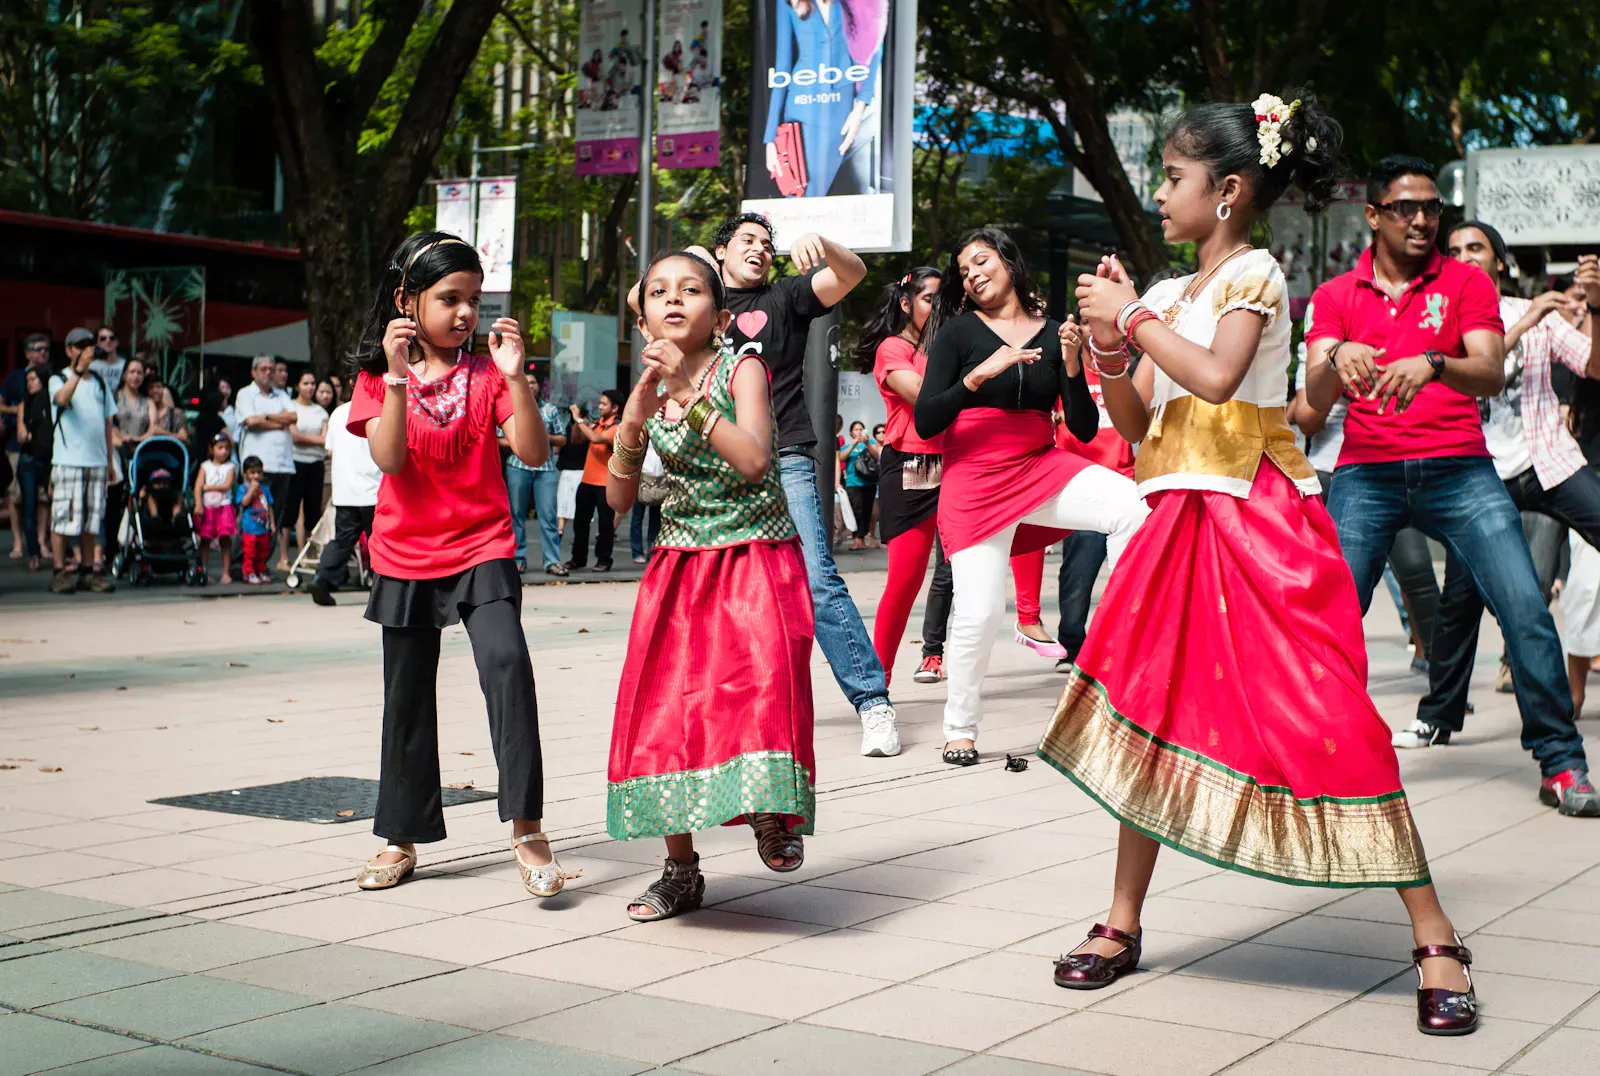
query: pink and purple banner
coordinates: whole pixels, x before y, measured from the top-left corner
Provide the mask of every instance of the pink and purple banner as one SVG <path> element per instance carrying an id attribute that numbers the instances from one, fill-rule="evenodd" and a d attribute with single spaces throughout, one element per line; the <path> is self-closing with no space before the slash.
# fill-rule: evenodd
<path id="1" fill-rule="evenodd" d="M 657 97 L 656 166 L 662 168 L 716 167 L 720 160 L 720 78 L 722 35 L 722 0 L 660 0 L 661 13 L 656 84 Z"/>
<path id="2" fill-rule="evenodd" d="M 639 167 L 638 152 L 640 136 L 641 93 L 645 91 L 643 0 L 583 0 L 580 34 L 580 57 L 575 130 L 577 176 L 637 173 Z"/>

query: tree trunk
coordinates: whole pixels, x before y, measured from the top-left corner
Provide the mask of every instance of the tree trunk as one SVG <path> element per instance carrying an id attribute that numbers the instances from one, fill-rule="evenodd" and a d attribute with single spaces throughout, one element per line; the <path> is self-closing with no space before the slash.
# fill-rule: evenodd
<path id="1" fill-rule="evenodd" d="M 585 310 L 594 310 L 619 270 L 621 238 L 608 242 L 602 238 L 596 240 L 600 248 L 600 265 L 584 294 L 582 305 Z M 623 219 L 637 182 L 637 175 L 627 175 L 622 178 L 605 218 L 596 234 L 600 237 L 620 237 Z"/>

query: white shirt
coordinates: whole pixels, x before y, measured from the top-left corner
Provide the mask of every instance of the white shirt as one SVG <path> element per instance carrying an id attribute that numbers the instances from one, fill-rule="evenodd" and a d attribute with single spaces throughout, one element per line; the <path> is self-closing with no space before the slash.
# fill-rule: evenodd
<path id="1" fill-rule="evenodd" d="M 1322 428 L 1317 434 L 1307 438 L 1307 456 L 1314 469 L 1320 472 L 1331 472 L 1336 469 L 1344 438 L 1343 430 L 1348 404 L 1347 398 L 1342 394 L 1328 412 Z M 1303 343 L 1296 378 L 1296 391 L 1303 391 L 1306 386 L 1308 363 L 1305 346 Z M 1313 322 L 1312 306 L 1308 304 L 1303 320 L 1304 327 L 1308 332 Z"/>
<path id="2" fill-rule="evenodd" d="M 294 474 L 294 448 L 292 436 L 287 428 L 259 431 L 249 429 L 245 421 L 250 417 L 276 414 L 293 409 L 291 398 L 281 390 L 273 389 L 264 394 L 253 381 L 238 392 L 234 408 L 240 424 L 239 455 L 241 462 L 252 455 L 261 459 L 266 474 Z"/>
<path id="3" fill-rule="evenodd" d="M 331 503 L 337 507 L 375 506 L 382 473 L 372 459 L 368 439 L 349 433 L 347 426 L 351 404 L 345 403 L 337 407 L 329 419 L 326 448 L 331 457 L 332 487 Z"/>
<path id="4" fill-rule="evenodd" d="M 1485 438 L 1499 477 L 1506 481 L 1534 467 L 1542 489 L 1550 489 L 1571 477 L 1587 464 L 1581 450 L 1566 427 L 1550 378 L 1553 362 L 1561 362 L 1580 377 L 1584 377 L 1591 348 L 1590 340 L 1553 311 L 1524 334 L 1505 356 L 1505 384 L 1501 393 L 1487 401 L 1488 416 L 1484 423 Z M 1527 313 L 1532 301 L 1517 297 L 1503 296 L 1500 301 L 1501 320 L 1508 331 Z"/>
<path id="5" fill-rule="evenodd" d="M 300 433 L 308 435 L 322 433 L 327 425 L 329 417 L 326 409 L 316 403 L 304 404 L 293 402 L 298 415 L 296 428 Z M 295 463 L 313 463 L 325 460 L 328 454 L 326 446 L 294 444 L 293 457 Z"/>

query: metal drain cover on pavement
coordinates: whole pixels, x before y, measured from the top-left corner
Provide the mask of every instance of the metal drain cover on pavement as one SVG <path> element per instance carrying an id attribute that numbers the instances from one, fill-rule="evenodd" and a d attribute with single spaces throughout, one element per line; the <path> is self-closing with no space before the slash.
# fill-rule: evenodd
<path id="1" fill-rule="evenodd" d="M 375 812 L 379 784 L 377 780 L 342 777 L 310 777 L 287 782 L 183 796 L 154 799 L 151 803 L 265 818 L 314 823 L 344 823 L 372 818 Z M 442 797 L 445 807 L 497 798 L 495 790 L 443 788 Z"/>

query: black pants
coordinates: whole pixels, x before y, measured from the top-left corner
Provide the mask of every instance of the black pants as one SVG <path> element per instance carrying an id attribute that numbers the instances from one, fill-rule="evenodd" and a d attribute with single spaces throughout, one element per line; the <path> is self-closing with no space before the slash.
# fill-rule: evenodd
<path id="1" fill-rule="evenodd" d="M 296 460 L 294 473 L 286 484 L 286 496 L 278 505 L 277 518 L 281 528 L 292 529 L 302 512 L 305 529 L 308 535 L 321 518 L 325 470 L 325 461 L 302 462 Z"/>
<path id="2" fill-rule="evenodd" d="M 942 548 L 942 540 L 936 538 L 935 546 L 936 568 L 930 584 L 925 604 L 922 651 L 923 657 L 943 656 L 944 646 L 953 599 L 953 579 L 952 570 Z"/>
<path id="3" fill-rule="evenodd" d="M 1433 567 L 1432 552 L 1425 535 L 1415 527 L 1405 526 L 1397 532 L 1391 544 L 1387 561 L 1406 600 L 1410 617 L 1419 638 L 1431 657 L 1432 638 L 1440 615 L 1440 588 Z M 1332 472 L 1317 471 L 1325 496 L 1332 479 Z"/>
<path id="4" fill-rule="evenodd" d="M 1430 646 L 1429 693 L 1418 703 L 1418 719 L 1456 731 L 1463 730 L 1469 682 L 1473 671 L 1484 603 L 1468 572 L 1451 556 L 1447 563 L 1438 627 Z M 1540 513 L 1577 532 L 1589 544 L 1600 550 L 1600 474 L 1586 467 L 1551 489 L 1544 491 L 1531 468 L 1504 483 L 1519 511 Z M 1547 603 L 1557 559 L 1547 557 L 1548 569 L 1540 564 L 1540 583 Z"/>
<path id="5" fill-rule="evenodd" d="M 436 685 L 442 629 L 430 626 L 397 628 L 383 627 L 385 694 L 379 795 L 373 833 L 395 843 L 428 843 L 446 838 L 439 770 Z M 533 672 L 516 602 L 499 600 L 462 609 L 462 622 L 469 636 L 486 704 L 499 776 L 499 813 L 502 821 L 542 818 L 542 762 Z"/>
<path id="6" fill-rule="evenodd" d="M 576 515 L 572 522 L 573 541 L 571 567 L 584 567 L 587 563 L 588 553 L 587 549 L 591 516 L 598 510 L 599 524 L 595 547 L 596 565 L 611 566 L 615 536 L 615 514 L 607 503 L 605 486 L 581 483 L 576 493 Z"/>
<path id="7" fill-rule="evenodd" d="M 335 506 L 335 532 L 332 540 L 322 548 L 315 580 L 336 591 L 347 584 L 349 575 L 347 565 L 363 533 L 370 536 L 376 507 L 370 506 Z"/>
<path id="8" fill-rule="evenodd" d="M 1086 627 L 1091 605 L 1093 585 L 1107 556 L 1107 535 L 1090 531 L 1074 531 L 1064 541 L 1063 556 L 1058 578 L 1058 599 L 1060 614 L 1057 638 L 1065 649 L 1070 660 L 1074 660 L 1086 637 Z"/>
<path id="9" fill-rule="evenodd" d="M 871 534 L 871 515 L 876 492 L 876 485 L 846 486 L 846 492 L 856 523 L 852 536 L 860 541 Z"/>
<path id="10" fill-rule="evenodd" d="M 129 484 L 125 481 L 107 485 L 106 492 L 106 502 L 103 515 L 104 540 L 100 553 L 107 573 L 111 572 L 114 561 L 121 549 L 120 530 L 127 507 Z M 128 462 L 124 461 L 125 473 Z M 74 543 L 69 540 L 69 546 Z"/>

